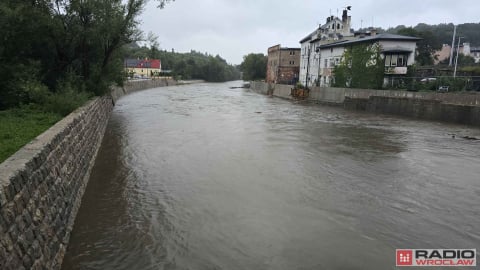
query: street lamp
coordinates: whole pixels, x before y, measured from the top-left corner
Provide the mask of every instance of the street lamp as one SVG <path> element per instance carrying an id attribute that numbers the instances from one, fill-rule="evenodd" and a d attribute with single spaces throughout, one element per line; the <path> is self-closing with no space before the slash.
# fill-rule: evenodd
<path id="1" fill-rule="evenodd" d="M 457 45 L 457 49 L 455 62 L 454 73 L 454 78 L 456 78 L 457 67 L 458 61 L 459 50 L 460 42 L 461 38 L 465 38 L 463 37 L 459 37 L 458 43 Z"/>

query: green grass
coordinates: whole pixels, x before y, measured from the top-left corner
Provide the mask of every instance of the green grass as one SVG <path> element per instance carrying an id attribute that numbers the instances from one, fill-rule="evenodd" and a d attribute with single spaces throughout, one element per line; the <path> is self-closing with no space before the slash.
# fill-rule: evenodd
<path id="1" fill-rule="evenodd" d="M 0 111 L 0 163 L 13 154 L 23 146 L 64 117 L 58 113 L 47 113 L 39 110 L 28 108 L 22 108 L 20 109 L 13 109 L 2 111 Z"/>

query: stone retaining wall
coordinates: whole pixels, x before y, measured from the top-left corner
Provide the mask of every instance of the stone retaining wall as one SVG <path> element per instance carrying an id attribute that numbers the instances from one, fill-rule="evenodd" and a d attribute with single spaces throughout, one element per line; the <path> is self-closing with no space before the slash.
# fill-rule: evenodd
<path id="1" fill-rule="evenodd" d="M 75 216 L 80 205 L 82 195 L 88 180 L 90 171 L 102 139 L 110 112 L 113 106 L 110 98 L 105 97 L 95 99 L 69 115 L 29 143 L 0 165 L 0 206 L 1 210 L 0 221 L 0 269 L 58 269 L 61 264 Z"/>
<path id="2" fill-rule="evenodd" d="M 111 111 L 116 100 L 125 94 L 144 89 L 175 84 L 175 81 L 165 80 L 127 82 L 124 88 L 113 88 L 110 96 L 95 98 L 60 121 L 26 145 L 0 165 L 0 269 L 60 269 L 75 218 L 95 160 L 96 155 L 101 143 Z"/>
<path id="3" fill-rule="evenodd" d="M 462 105 L 447 103 L 438 100 L 418 99 L 399 97 L 370 96 L 368 99 L 362 98 L 354 98 L 346 97 L 345 100 L 344 107 L 348 109 L 360 110 L 375 113 L 380 113 L 398 115 L 422 119 L 456 123 L 476 126 L 480 126 L 480 106 Z"/>

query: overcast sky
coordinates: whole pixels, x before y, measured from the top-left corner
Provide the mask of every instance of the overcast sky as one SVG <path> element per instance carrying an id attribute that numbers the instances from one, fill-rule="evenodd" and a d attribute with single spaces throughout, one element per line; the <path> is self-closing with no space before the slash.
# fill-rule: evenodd
<path id="1" fill-rule="evenodd" d="M 177 52 L 187 52 L 192 49 L 214 55 L 218 54 L 232 64 L 241 64 L 244 55 L 251 53 L 266 53 L 268 47 L 279 44 L 283 47 L 299 47 L 299 41 L 314 30 L 320 23 L 324 25 L 327 15 L 341 15 L 344 6 L 351 5 L 352 28 L 357 29 L 361 27 L 373 26 L 385 28 L 401 25 L 414 26 L 420 23 L 435 24 L 452 22 L 456 24 L 465 23 L 480 23 L 480 1 L 476 0 L 409 0 L 397 1 L 387 0 L 337 1 L 303 0 L 278 1 L 268 0 L 175 0 L 162 9 L 155 8 L 157 4 L 154 0 L 150 0 L 141 17 L 141 28 L 145 33 L 152 32 L 156 34 L 161 48 L 169 50 L 173 49 Z"/>

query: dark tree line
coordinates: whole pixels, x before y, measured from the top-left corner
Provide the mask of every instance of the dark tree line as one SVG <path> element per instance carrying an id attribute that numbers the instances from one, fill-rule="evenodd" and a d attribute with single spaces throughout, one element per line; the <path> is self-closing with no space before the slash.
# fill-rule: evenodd
<path id="1" fill-rule="evenodd" d="M 105 93 L 112 83 L 121 83 L 123 79 L 123 47 L 141 38 L 137 19 L 147 0 L 38 0 L 34 1 L 20 0 L 1 0 L 0 5 L 0 36 L 3 40 L 0 44 L 0 109 L 36 102 L 40 102 L 52 95 L 67 91 L 74 97 L 76 93 L 87 92 L 98 95 Z M 159 6 L 163 6 L 169 0 L 158 0 Z"/>

